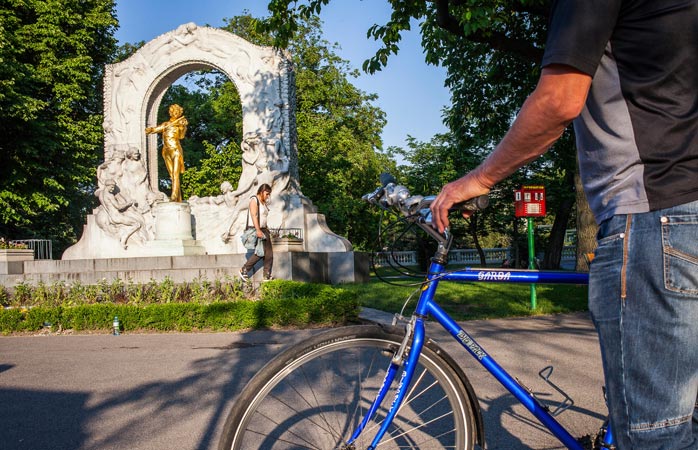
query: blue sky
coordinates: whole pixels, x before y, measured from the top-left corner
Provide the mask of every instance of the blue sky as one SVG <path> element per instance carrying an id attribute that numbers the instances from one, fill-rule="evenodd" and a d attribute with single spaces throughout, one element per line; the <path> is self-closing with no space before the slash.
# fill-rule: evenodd
<path id="1" fill-rule="evenodd" d="M 390 59 L 387 68 L 374 75 L 364 75 L 352 82 L 361 90 L 379 95 L 376 105 L 386 112 L 388 122 L 383 133 L 384 146 L 405 146 L 405 138 L 410 135 L 421 141 L 430 141 L 433 135 L 446 130 L 441 121 L 441 110 L 449 101 L 449 92 L 443 87 L 445 69 L 427 65 L 424 60 L 416 23 L 413 31 L 403 36 L 400 46 L 400 53 Z M 187 22 L 194 22 L 198 25 L 223 26 L 223 20 L 240 14 L 247 9 L 254 17 L 268 16 L 266 0 L 118 0 L 116 9 L 120 27 L 115 36 L 122 43 L 146 42 Z M 363 61 L 373 55 L 379 44 L 366 38 L 366 32 L 373 23 L 384 24 L 391 12 L 388 2 L 384 0 L 333 0 L 322 12 L 320 16 L 324 23 L 324 36 L 330 42 L 339 44 L 338 55 L 350 62 L 351 66 L 360 70 Z"/>

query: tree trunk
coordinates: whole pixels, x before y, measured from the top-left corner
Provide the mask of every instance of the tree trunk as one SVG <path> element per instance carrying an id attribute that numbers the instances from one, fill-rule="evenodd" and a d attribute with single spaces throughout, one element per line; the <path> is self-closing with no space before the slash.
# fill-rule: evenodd
<path id="1" fill-rule="evenodd" d="M 511 267 L 516 268 L 527 268 L 527 262 L 521 254 L 525 255 L 526 253 L 521 251 L 522 247 L 522 243 L 521 241 L 522 237 L 519 228 L 519 217 L 514 217 L 512 224 L 513 235 L 512 244 L 512 254 L 511 256 L 513 260 Z"/>
<path id="2" fill-rule="evenodd" d="M 574 200 L 570 198 L 562 201 L 558 207 L 552 229 L 550 235 L 549 243 L 545 253 L 543 264 L 543 268 L 550 270 L 559 269 L 563 250 L 567 226 L 574 204 Z"/>
<path id="3" fill-rule="evenodd" d="M 548 270 L 555 269 L 559 269 L 561 260 L 567 226 L 575 202 L 574 198 L 565 196 L 558 206 L 550 236 L 548 248 L 546 250 L 543 263 L 543 268 Z M 573 187 L 575 182 L 574 175 L 572 174 L 565 177 L 568 184 Z"/>
<path id="4" fill-rule="evenodd" d="M 479 242 L 478 235 L 478 216 L 477 212 L 470 217 L 469 222 L 468 229 L 478 253 L 482 266 L 485 267 L 487 263 L 485 254 Z"/>
<path id="5" fill-rule="evenodd" d="M 592 212 L 590 208 L 583 190 L 581 179 L 577 171 L 575 175 L 575 180 L 577 204 L 577 239 L 576 262 L 576 271 L 589 272 L 589 255 L 592 255 L 596 247 L 596 240 L 597 226 Z"/>

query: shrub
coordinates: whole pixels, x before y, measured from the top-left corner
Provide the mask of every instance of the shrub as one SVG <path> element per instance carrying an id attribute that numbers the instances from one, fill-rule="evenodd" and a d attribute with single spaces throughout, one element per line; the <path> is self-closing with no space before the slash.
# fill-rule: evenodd
<path id="1" fill-rule="evenodd" d="M 110 331 L 114 315 L 119 317 L 123 331 L 150 330 L 156 331 L 235 330 L 277 327 L 305 327 L 313 325 L 332 325 L 353 321 L 358 317 L 359 303 L 355 295 L 343 289 L 326 285 L 277 280 L 262 284 L 258 299 L 245 299 L 239 282 L 223 281 L 208 282 L 204 280 L 178 285 L 167 279 L 161 283 L 151 282 L 141 285 L 117 281 L 90 286 L 74 283 L 71 287 L 58 283 L 48 286 L 41 283 L 36 286 L 18 285 L 11 296 L 10 303 L 16 307 L 0 309 L 0 333 L 41 330 L 47 322 L 55 329 Z"/>
<path id="2" fill-rule="evenodd" d="M 11 241 L 7 241 L 4 237 L 0 237 L 0 249 L 26 249 L 29 247 L 24 243 Z"/>

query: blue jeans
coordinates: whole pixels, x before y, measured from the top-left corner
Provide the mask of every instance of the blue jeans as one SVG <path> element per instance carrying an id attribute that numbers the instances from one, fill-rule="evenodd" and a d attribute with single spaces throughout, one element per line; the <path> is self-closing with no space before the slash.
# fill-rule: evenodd
<path id="1" fill-rule="evenodd" d="M 599 335 L 611 422 L 620 450 L 659 450 L 698 449 L 698 427 L 691 421 L 698 395 L 698 201 L 683 205 L 647 213 L 614 216 L 601 224 L 598 235 L 598 246 L 590 270 L 589 305 L 593 320 Z"/>

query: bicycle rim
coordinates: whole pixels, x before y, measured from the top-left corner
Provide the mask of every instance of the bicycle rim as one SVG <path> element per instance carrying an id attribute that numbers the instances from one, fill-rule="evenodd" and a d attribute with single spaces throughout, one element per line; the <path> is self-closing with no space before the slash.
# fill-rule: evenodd
<path id="1" fill-rule="evenodd" d="M 380 331 L 377 327 L 358 327 L 345 332 L 338 330 L 302 343 L 288 350 L 262 370 L 245 388 L 229 417 L 220 449 L 341 449 L 363 418 L 381 385 L 390 360 L 400 344 L 400 337 Z M 425 346 L 406 399 L 393 423 L 379 445 L 379 449 L 473 449 L 473 418 L 472 405 L 460 380 L 447 363 L 429 348 Z M 395 386 L 393 386 L 378 412 L 351 448 L 364 449 L 370 445 L 392 402 Z"/>

